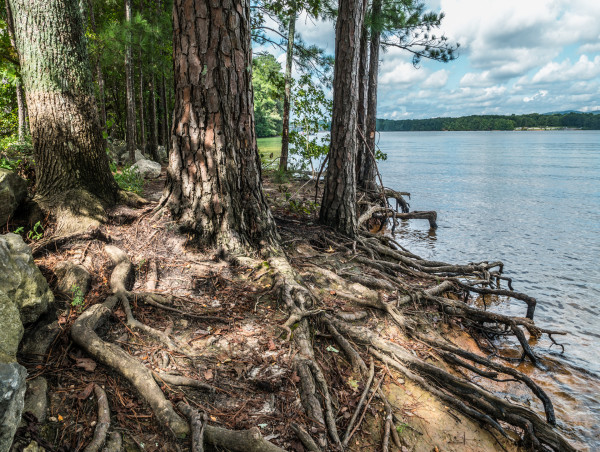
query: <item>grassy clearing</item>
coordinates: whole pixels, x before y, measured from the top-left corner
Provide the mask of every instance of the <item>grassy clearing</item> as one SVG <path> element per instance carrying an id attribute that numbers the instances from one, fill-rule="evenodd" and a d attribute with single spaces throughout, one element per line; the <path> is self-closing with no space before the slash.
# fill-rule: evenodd
<path id="1" fill-rule="evenodd" d="M 259 153 L 263 155 L 270 160 L 274 159 L 280 156 L 281 150 L 281 135 L 276 137 L 262 138 L 258 138 L 257 141 Z M 269 157 L 272 152 L 273 156 Z"/>

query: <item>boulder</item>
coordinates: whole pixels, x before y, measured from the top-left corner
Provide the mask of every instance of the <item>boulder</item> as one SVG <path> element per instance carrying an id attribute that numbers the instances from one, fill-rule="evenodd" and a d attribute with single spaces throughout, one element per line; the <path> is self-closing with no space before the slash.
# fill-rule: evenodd
<path id="1" fill-rule="evenodd" d="M 33 379 L 27 382 L 27 387 L 24 402 L 23 412 L 29 412 L 33 414 L 39 423 L 44 423 L 46 420 L 48 404 L 48 400 L 47 396 L 48 386 L 46 379 L 40 376 Z"/>
<path id="2" fill-rule="evenodd" d="M 135 152 L 135 161 L 138 162 L 138 161 L 146 159 L 146 158 L 142 152 L 138 149 L 136 149 Z"/>
<path id="3" fill-rule="evenodd" d="M 24 398 L 26 390 L 26 379 L 27 373 L 25 368 L 17 363 L 13 362 L 8 364 L 4 363 L 0 363 L 0 452 L 7 452 L 10 450 L 15 432 L 19 424 L 24 406 Z"/>
<path id="4" fill-rule="evenodd" d="M 87 269 L 83 266 L 69 261 L 64 261 L 56 265 L 54 271 L 57 278 L 57 283 L 56 285 L 57 289 L 65 293 L 71 293 L 75 287 L 80 289 L 82 295 L 85 296 L 90 288 L 91 276 Z"/>
<path id="5" fill-rule="evenodd" d="M 34 262 L 30 249 L 18 234 L 8 234 L 0 236 L 0 295 L 4 295 L 1 300 L 4 310 L 9 311 L 8 303 L 13 303 L 19 311 L 21 322 L 25 324 L 34 322 L 43 314 L 54 301 L 54 297 L 44 277 Z M 5 330 L 5 319 L 0 316 L 0 332 Z"/>
<path id="6" fill-rule="evenodd" d="M 168 159 L 168 155 L 165 146 L 160 146 L 157 148 L 157 152 L 161 162 L 166 162 Z"/>
<path id="7" fill-rule="evenodd" d="M 161 164 L 145 159 L 141 159 L 134 164 L 131 168 L 139 175 L 146 179 L 154 179 L 159 177 L 161 172 Z"/>
<path id="8" fill-rule="evenodd" d="M 27 185 L 26 181 L 13 172 L 0 168 L 0 224 L 5 225 L 7 221 L 13 214 L 19 204 L 24 200 L 27 195 Z"/>

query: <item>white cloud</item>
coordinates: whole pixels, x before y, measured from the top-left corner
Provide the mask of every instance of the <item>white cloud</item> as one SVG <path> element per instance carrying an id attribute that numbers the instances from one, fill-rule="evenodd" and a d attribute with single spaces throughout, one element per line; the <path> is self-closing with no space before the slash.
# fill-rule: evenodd
<path id="1" fill-rule="evenodd" d="M 410 63 L 396 59 L 391 60 L 385 60 L 380 69 L 379 83 L 383 85 L 401 85 L 406 86 L 415 84 L 421 81 L 427 73 L 422 69 L 417 69 Z"/>
<path id="2" fill-rule="evenodd" d="M 430 75 L 421 85 L 424 88 L 440 88 L 444 87 L 447 83 L 449 76 L 448 70 L 443 69 L 435 72 Z"/>
<path id="3" fill-rule="evenodd" d="M 525 97 L 523 98 L 523 102 L 527 103 L 536 100 L 540 99 L 544 97 L 548 94 L 548 91 L 546 90 L 541 90 L 537 92 L 537 93 L 530 97 Z"/>
<path id="4" fill-rule="evenodd" d="M 572 64 L 569 58 L 560 63 L 554 62 L 548 63 L 539 70 L 532 78 L 532 83 L 549 83 L 567 81 L 588 80 L 600 76 L 600 56 L 595 57 L 591 62 L 586 55 L 582 55 L 576 63 Z"/>

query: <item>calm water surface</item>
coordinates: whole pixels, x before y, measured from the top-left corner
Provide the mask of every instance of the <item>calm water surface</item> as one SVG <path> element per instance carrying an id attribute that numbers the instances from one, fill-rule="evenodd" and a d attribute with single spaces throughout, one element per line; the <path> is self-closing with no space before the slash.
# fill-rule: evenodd
<path id="1" fill-rule="evenodd" d="M 388 160 L 379 164 L 385 186 L 412 193 L 411 210 L 434 210 L 438 212 L 438 230 L 429 232 L 427 220 L 405 221 L 396 236 L 403 245 L 422 257 L 453 262 L 464 262 L 501 259 L 505 264 L 505 274 L 513 278 L 513 288 L 538 298 L 535 322 L 547 328 L 566 330 L 570 335 L 556 338 L 565 346 L 565 353 L 545 339 L 536 344 L 537 353 L 545 355 L 546 373 L 536 369 L 525 369 L 553 394 L 558 416 L 573 426 L 562 425 L 567 434 L 587 445 L 589 450 L 600 450 L 600 281 L 600 131 L 549 131 L 545 132 L 385 132 L 380 134 L 378 146 L 388 155 Z M 525 306 L 516 301 L 495 308 L 517 315 L 525 316 Z"/>

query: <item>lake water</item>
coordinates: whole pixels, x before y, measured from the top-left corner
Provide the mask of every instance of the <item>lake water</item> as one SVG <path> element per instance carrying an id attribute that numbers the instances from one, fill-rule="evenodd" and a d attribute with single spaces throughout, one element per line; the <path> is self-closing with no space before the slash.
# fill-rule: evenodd
<path id="1" fill-rule="evenodd" d="M 422 257 L 454 263 L 498 259 L 505 263 L 505 274 L 513 278 L 514 289 L 534 296 L 538 301 L 535 320 L 540 326 L 568 331 L 568 337 L 555 336 L 565 347 L 564 355 L 546 339 L 538 342 L 535 349 L 540 355 L 546 355 L 547 371 L 525 368 L 552 393 L 558 417 L 571 423 L 572 427 L 562 426 L 571 437 L 578 439 L 591 450 L 600 450 L 600 257 L 600 131 L 528 131 L 524 132 L 385 132 L 380 134 L 378 144 L 389 159 L 379 164 L 385 186 L 411 193 L 411 210 L 435 210 L 438 214 L 438 230 L 430 232 L 427 220 L 406 221 L 395 235 L 401 244 Z M 517 315 L 525 316 L 525 306 L 517 301 L 496 308 Z"/>

